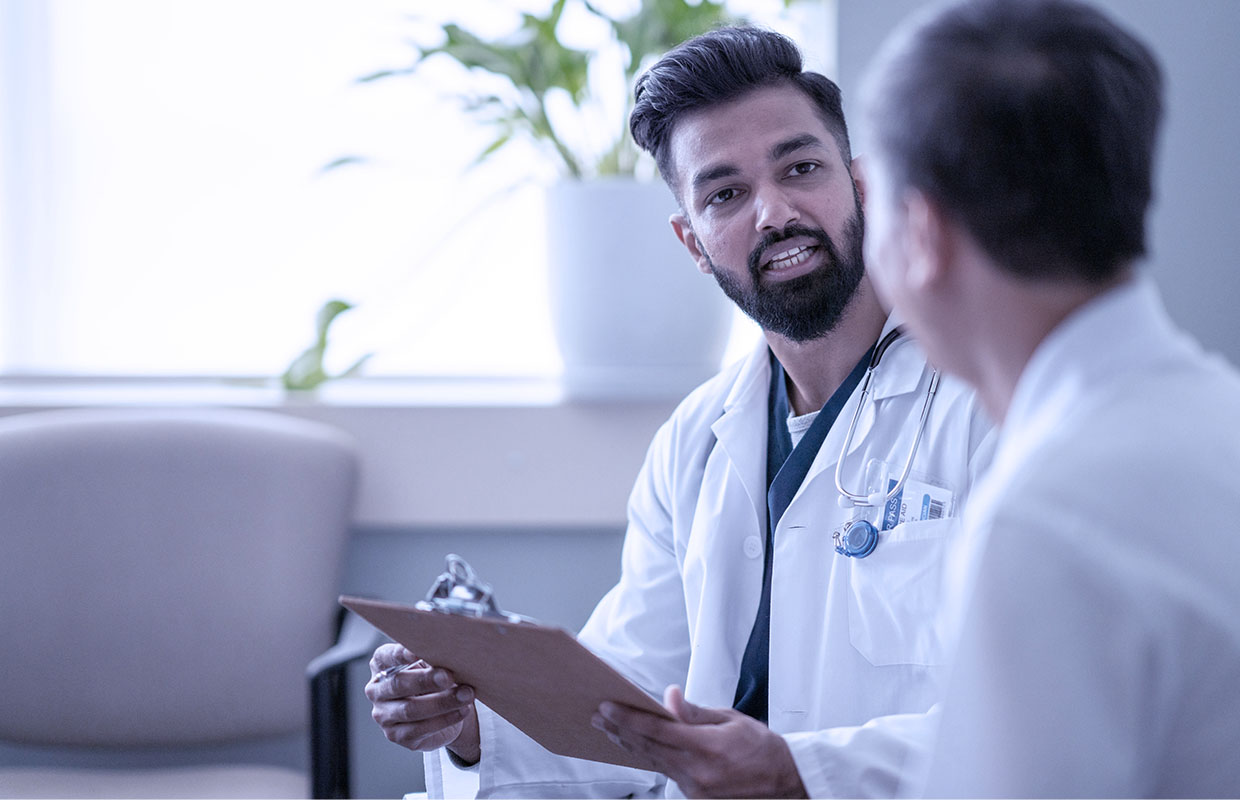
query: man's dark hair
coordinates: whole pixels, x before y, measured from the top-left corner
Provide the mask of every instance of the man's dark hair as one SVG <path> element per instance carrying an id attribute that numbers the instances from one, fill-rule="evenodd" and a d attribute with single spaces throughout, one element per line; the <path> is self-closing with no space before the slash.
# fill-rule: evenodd
<path id="1" fill-rule="evenodd" d="M 672 49 L 638 79 L 634 90 L 635 102 L 630 118 L 630 130 L 636 143 L 653 156 L 660 172 L 679 200 L 680 193 L 669 146 L 672 131 L 683 114 L 733 100 L 753 89 L 784 84 L 796 85 L 811 100 L 824 123 L 834 135 L 847 167 L 851 157 L 839 86 L 821 74 L 803 70 L 801 53 L 796 44 L 782 34 L 755 26 L 739 25 L 718 28 L 688 40 Z"/>
<path id="2" fill-rule="evenodd" d="M 876 147 L 896 187 L 913 186 L 941 205 L 1003 268 L 1022 276 L 1104 281 L 1145 251 L 1145 216 L 1151 197 L 1152 162 L 1161 115 L 1162 75 L 1150 49 L 1097 10 L 1072 0 L 975 0 L 926 17 L 889 45 L 865 90 L 865 119 Z"/>

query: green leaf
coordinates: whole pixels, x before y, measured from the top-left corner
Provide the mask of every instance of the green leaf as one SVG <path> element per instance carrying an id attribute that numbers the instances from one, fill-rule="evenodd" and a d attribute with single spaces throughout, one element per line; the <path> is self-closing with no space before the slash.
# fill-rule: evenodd
<path id="1" fill-rule="evenodd" d="M 359 374 L 362 368 L 374 354 L 369 352 L 363 356 L 343 372 L 336 376 L 336 378 L 345 378 L 354 377 Z"/>
<path id="2" fill-rule="evenodd" d="M 290 364 L 280 378 L 285 389 L 297 391 L 305 391 L 313 389 L 322 384 L 328 378 L 322 368 L 323 351 L 317 347 L 311 347 L 299 354 Z"/>
<path id="3" fill-rule="evenodd" d="M 366 83 L 381 80 L 392 77 L 412 74 L 414 68 L 402 68 L 400 69 L 387 69 L 368 74 L 355 79 L 355 83 Z"/>
<path id="4" fill-rule="evenodd" d="M 316 330 L 319 341 L 325 341 L 332 322 L 341 314 L 353 308 L 352 304 L 338 299 L 333 299 L 325 302 L 316 315 Z"/>
<path id="5" fill-rule="evenodd" d="M 617 39 L 628 48 L 631 57 L 625 75 L 631 80 L 641 70 L 647 57 L 661 55 L 682 41 L 725 23 L 741 21 L 728 14 L 723 3 L 712 0 L 703 0 L 695 5 L 682 0 L 642 0 L 639 11 L 624 20 L 610 20 Z M 604 16 L 592 4 L 586 3 L 594 13 Z"/>
<path id="6" fill-rule="evenodd" d="M 474 160 L 475 165 L 482 162 L 506 145 L 511 139 L 511 131 L 504 131 L 483 150 L 479 154 Z"/>
<path id="7" fill-rule="evenodd" d="M 285 389 L 292 391 L 310 391 L 332 378 L 324 370 L 324 359 L 328 345 L 328 336 L 331 325 L 339 315 L 353 308 L 353 304 L 337 299 L 333 299 L 324 303 L 316 314 L 315 323 L 315 341 L 292 360 L 281 376 L 281 382 Z M 367 356 L 349 369 L 359 368 Z"/>
<path id="8" fill-rule="evenodd" d="M 363 156 L 350 155 L 338 157 L 320 168 L 319 172 L 324 173 L 350 165 L 355 165 L 367 163 L 369 159 Z"/>

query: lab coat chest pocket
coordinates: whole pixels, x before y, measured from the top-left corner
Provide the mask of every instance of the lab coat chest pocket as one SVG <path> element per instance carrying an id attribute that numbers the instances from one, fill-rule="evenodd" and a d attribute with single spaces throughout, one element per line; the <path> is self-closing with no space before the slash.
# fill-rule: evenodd
<path id="1" fill-rule="evenodd" d="M 940 618 L 943 563 L 957 522 L 954 518 L 906 522 L 882 533 L 877 547 L 870 556 L 851 560 L 849 604 L 849 634 L 852 645 L 875 666 L 905 664 L 932 666 L 943 663 L 943 622 Z"/>

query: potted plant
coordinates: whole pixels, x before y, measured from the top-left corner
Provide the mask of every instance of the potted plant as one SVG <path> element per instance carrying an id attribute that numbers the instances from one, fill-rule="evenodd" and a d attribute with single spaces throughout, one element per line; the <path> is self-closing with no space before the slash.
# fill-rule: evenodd
<path id="1" fill-rule="evenodd" d="M 462 96 L 465 111 L 495 133 L 474 163 L 482 163 L 517 139 L 533 141 L 556 167 L 561 179 L 547 188 L 547 225 L 551 307 L 555 333 L 565 363 L 565 385 L 575 396 L 644 393 L 651 390 L 682 391 L 717 370 L 732 320 L 732 309 L 714 285 L 697 272 L 666 224 L 676 205 L 671 194 L 655 177 L 653 163 L 636 149 L 627 128 L 633 81 L 649 63 L 679 42 L 733 19 L 717 0 L 642 0 L 637 12 L 622 18 L 611 17 L 589 0 L 555 0 L 545 15 L 523 13 L 517 30 L 501 39 L 487 40 L 451 22 L 439 26 L 442 42 L 416 47 L 412 63 L 364 76 L 363 82 L 416 74 L 420 65 L 432 58 L 449 58 L 474 73 L 501 77 L 510 91 L 481 90 Z M 613 59 L 604 59 L 604 50 L 586 51 L 569 46 L 560 39 L 561 21 L 569 4 L 608 23 Z M 598 125 L 600 101 L 594 88 L 605 78 L 623 82 L 623 111 L 604 118 L 609 131 L 592 138 L 578 135 L 587 125 Z M 603 76 L 606 63 L 624 65 Z"/>

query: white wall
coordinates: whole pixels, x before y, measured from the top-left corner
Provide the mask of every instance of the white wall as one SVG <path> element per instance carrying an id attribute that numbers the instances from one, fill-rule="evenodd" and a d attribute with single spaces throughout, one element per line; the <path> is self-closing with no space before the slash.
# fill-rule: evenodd
<path id="1" fill-rule="evenodd" d="M 1097 4 L 1138 35 L 1156 52 L 1166 75 L 1167 106 L 1155 187 L 1156 198 L 1151 219 L 1149 269 L 1160 285 L 1171 314 L 1207 346 L 1226 355 L 1233 364 L 1240 364 L 1240 258 L 1240 205 L 1235 197 L 1240 187 L 1240 95 L 1235 88 L 1240 75 L 1240 3 L 1233 0 L 1098 0 Z M 839 73 L 847 114 L 863 71 L 885 35 L 904 16 L 926 4 L 915 0 L 841 0 L 839 7 Z"/>

